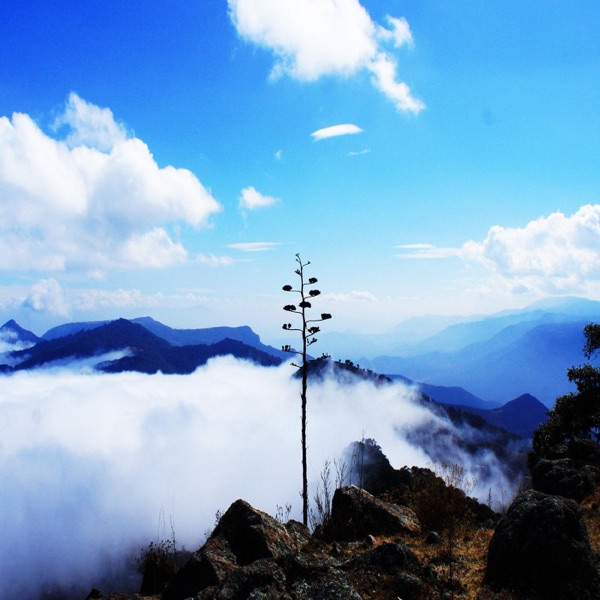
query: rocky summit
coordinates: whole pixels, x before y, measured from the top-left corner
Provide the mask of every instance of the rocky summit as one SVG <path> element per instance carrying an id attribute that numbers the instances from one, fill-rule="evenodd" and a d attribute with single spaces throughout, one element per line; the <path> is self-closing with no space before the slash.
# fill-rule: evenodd
<path id="1" fill-rule="evenodd" d="M 395 472 L 394 485 L 376 496 L 356 486 L 348 486 L 335 490 L 329 512 L 313 532 L 294 519 L 284 523 L 239 499 L 223 514 L 206 542 L 181 565 L 150 548 L 145 555 L 142 587 L 139 594 L 105 594 L 94 588 L 85 600 L 235 600 L 240 599 L 273 600 L 439 600 L 592 600 L 600 597 L 600 578 L 598 569 L 600 520 L 598 487 L 581 504 L 567 497 L 530 490 L 520 493 L 502 517 L 425 468 L 404 468 Z"/>

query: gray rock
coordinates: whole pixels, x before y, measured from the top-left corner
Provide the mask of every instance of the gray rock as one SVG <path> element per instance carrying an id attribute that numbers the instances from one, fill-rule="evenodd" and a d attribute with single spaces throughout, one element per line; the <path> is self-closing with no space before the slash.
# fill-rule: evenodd
<path id="1" fill-rule="evenodd" d="M 573 500 L 529 490 L 518 496 L 498 525 L 489 546 L 486 580 L 494 589 L 508 589 L 515 590 L 531 600 L 594 600 L 600 597 L 600 578 L 594 562 L 590 544 L 579 506 Z"/>
<path id="2" fill-rule="evenodd" d="M 593 487 L 582 476 L 577 470 L 573 462 L 570 458 L 564 458 L 560 459 L 540 459 L 531 469 L 532 485 L 534 489 L 543 493 L 557 495 L 580 502 L 592 491 Z"/>
<path id="3" fill-rule="evenodd" d="M 230 575 L 242 567 L 263 559 L 276 559 L 296 551 L 302 542 L 305 533 L 302 527 L 291 525 L 289 534 L 285 526 L 269 515 L 255 509 L 243 500 L 238 500 L 231 505 L 227 512 L 223 515 L 208 541 L 180 570 L 163 593 L 162 600 L 182 600 L 196 595 L 206 588 L 223 584 Z"/>
<path id="4" fill-rule="evenodd" d="M 331 519 L 323 526 L 322 537 L 327 540 L 347 541 L 363 539 L 370 535 L 396 535 L 402 533 L 418 534 L 421 530 L 421 526 L 415 513 L 407 507 L 381 501 L 364 490 L 354 486 L 336 489 L 332 502 Z"/>

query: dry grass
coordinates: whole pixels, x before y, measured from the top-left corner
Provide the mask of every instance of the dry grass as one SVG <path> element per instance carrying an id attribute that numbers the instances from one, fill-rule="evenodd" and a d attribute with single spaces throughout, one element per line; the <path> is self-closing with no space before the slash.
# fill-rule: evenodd
<path id="1" fill-rule="evenodd" d="M 483 582 L 485 574 L 488 546 L 494 530 L 482 529 L 463 529 L 456 534 L 452 550 L 453 562 L 452 560 L 453 579 L 460 584 L 454 586 L 454 598 L 462 600 L 513 600 L 513 596 L 506 593 L 497 594 L 488 589 Z M 449 545 L 447 536 L 443 536 L 441 544 L 428 545 L 423 537 L 404 539 L 423 564 L 428 565 L 437 573 L 442 589 L 451 590 L 450 576 Z"/>
<path id="2" fill-rule="evenodd" d="M 593 552 L 600 554 L 600 488 L 597 488 L 592 495 L 585 499 L 581 506 L 584 512 L 584 518 Z"/>

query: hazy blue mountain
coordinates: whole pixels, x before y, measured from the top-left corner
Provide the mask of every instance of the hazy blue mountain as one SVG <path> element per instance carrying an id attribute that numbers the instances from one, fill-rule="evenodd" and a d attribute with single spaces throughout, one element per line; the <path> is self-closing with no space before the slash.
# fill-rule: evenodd
<path id="1" fill-rule="evenodd" d="M 30 346 L 37 343 L 40 338 L 32 332 L 23 328 L 12 319 L 0 327 L 0 341 L 4 342 L 7 344 L 15 346 Z"/>
<path id="2" fill-rule="evenodd" d="M 488 424 L 499 427 L 519 436 L 529 439 L 537 427 L 547 419 L 547 407 L 538 400 L 529 394 L 524 394 L 502 405 L 484 401 L 461 387 L 448 387 L 431 385 L 414 382 L 403 376 L 394 375 L 389 378 L 396 381 L 402 381 L 408 385 L 415 385 L 424 394 L 434 402 L 483 418 Z"/>
<path id="3" fill-rule="evenodd" d="M 408 357 L 388 356 L 362 362 L 364 366 L 385 374 L 401 374 L 415 381 L 446 387 L 461 386 L 484 400 L 502 403 L 528 392 L 550 407 L 557 396 L 574 389 L 565 376 L 567 368 L 584 361 L 582 349 L 584 343 L 583 328 L 589 319 L 559 323 L 543 322 L 529 329 L 520 323 L 504 329 L 486 341 L 475 343 L 454 352 L 434 352 Z"/>
<path id="4" fill-rule="evenodd" d="M 488 316 L 425 316 L 408 319 L 388 332 L 379 334 L 362 334 L 350 332 L 323 332 L 319 338 L 322 349 L 341 360 L 347 358 L 362 364 L 366 359 L 370 360 L 384 356 L 417 356 L 432 352 L 447 352 L 456 351 L 471 344 L 488 340 L 508 327 L 520 325 L 522 333 L 544 323 L 574 322 L 600 320 L 600 302 L 579 298 L 568 297 L 546 299 L 534 303 L 523 309 L 502 311 Z M 512 334 L 517 335 L 517 329 Z"/>
<path id="5" fill-rule="evenodd" d="M 324 332 L 320 334 L 319 339 L 320 346 L 328 353 L 337 358 L 343 360 L 347 358 L 352 359 L 372 358 L 380 355 L 408 351 L 417 344 L 443 331 L 452 325 L 481 319 L 481 316 L 445 316 L 430 315 L 426 316 L 416 317 L 405 320 L 386 333 L 374 334 L 366 334 L 349 331 L 345 332 Z"/>
<path id="6" fill-rule="evenodd" d="M 280 365 L 280 358 L 236 340 L 227 339 L 221 340 L 214 344 L 195 344 L 184 346 L 174 346 L 167 341 L 149 331 L 142 325 L 123 319 L 119 319 L 89 329 L 83 328 L 76 332 L 65 336 L 42 341 L 28 349 L 11 353 L 14 363 L 14 370 L 32 369 L 96 358 L 96 368 L 109 372 L 138 371 L 149 373 L 163 372 L 184 374 L 192 372 L 210 358 L 230 354 L 239 358 L 245 358 L 265 366 Z M 91 365 L 94 361 L 87 361 Z"/>
<path id="7" fill-rule="evenodd" d="M 52 328 L 44 333 L 41 338 L 44 340 L 51 340 L 67 336 L 81 331 L 85 331 L 98 328 L 111 322 L 108 320 L 104 321 L 74 322 L 62 324 Z"/>
<path id="8" fill-rule="evenodd" d="M 232 327 L 218 327 L 194 329 L 175 329 L 161 323 L 149 317 L 138 317 L 127 321 L 141 325 L 149 331 L 173 346 L 185 346 L 201 344 L 214 344 L 226 339 L 236 340 L 270 354 L 284 358 L 289 356 L 280 350 L 262 343 L 259 336 L 248 326 Z M 64 324 L 51 329 L 42 336 L 44 340 L 51 340 L 78 332 L 94 329 L 109 323 L 111 321 L 97 321 L 95 322 L 76 322 Z"/>
<path id="9" fill-rule="evenodd" d="M 456 406 L 460 409 L 480 416 L 486 420 L 490 424 L 503 428 L 524 438 L 530 438 L 539 425 L 543 423 L 547 420 L 547 407 L 534 397 L 529 394 L 523 394 L 523 395 L 497 408 L 489 410 L 467 406 Z"/>

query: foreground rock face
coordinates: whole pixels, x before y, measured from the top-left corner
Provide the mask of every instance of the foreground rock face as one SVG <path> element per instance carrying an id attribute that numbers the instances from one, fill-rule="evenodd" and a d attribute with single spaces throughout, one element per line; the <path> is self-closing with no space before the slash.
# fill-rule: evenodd
<path id="1" fill-rule="evenodd" d="M 544 493 L 558 495 L 580 502 L 590 494 L 600 485 L 600 449 L 596 443 L 591 440 L 574 438 L 567 444 L 560 444 L 551 448 L 547 455 L 542 457 L 530 454 L 530 466 L 533 488 Z"/>
<path id="2" fill-rule="evenodd" d="M 418 599 L 422 596 L 425 569 L 409 548 L 401 541 L 385 543 L 374 548 L 372 535 L 420 530 L 419 524 L 412 511 L 379 501 L 364 491 L 352 487 L 336 491 L 332 509 L 332 521 L 336 524 L 326 533 L 331 544 L 314 541 L 306 527 L 293 521 L 283 525 L 267 514 L 257 510 L 242 500 L 236 501 L 223 516 L 207 542 L 178 573 L 162 595 L 163 600 L 183 600 L 191 597 L 197 600 L 256 598 L 267 600 L 359 600 L 376 585 L 380 590 L 384 579 L 386 592 L 382 598 Z M 348 543 L 353 545 L 351 555 L 347 556 Z"/>
<path id="3" fill-rule="evenodd" d="M 403 533 L 417 534 L 422 530 L 417 516 L 410 508 L 389 503 L 379 500 L 364 490 L 355 486 L 336 489 L 332 502 L 332 510 L 330 522 L 324 527 L 322 535 L 325 540 L 349 541 L 362 539 L 369 535 L 397 535 Z"/>
<path id="4" fill-rule="evenodd" d="M 571 500 L 531 490 L 518 496 L 498 525 L 489 547 L 486 580 L 493 588 L 514 590 L 533 600 L 592 600 L 600 598 L 600 580 L 579 506 Z"/>

